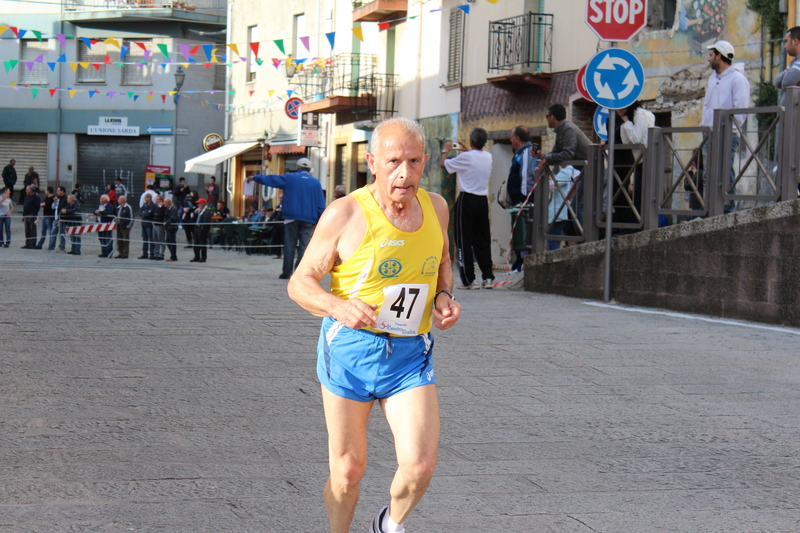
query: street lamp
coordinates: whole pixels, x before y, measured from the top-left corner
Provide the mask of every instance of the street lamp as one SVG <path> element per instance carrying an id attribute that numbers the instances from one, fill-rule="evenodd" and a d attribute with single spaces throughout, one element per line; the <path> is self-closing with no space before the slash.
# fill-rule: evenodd
<path id="1" fill-rule="evenodd" d="M 178 116 L 179 93 L 185 80 L 186 75 L 183 67 L 179 65 L 174 74 L 175 80 L 175 88 L 174 90 L 176 94 L 174 95 L 175 111 L 173 137 L 174 141 L 173 148 L 173 152 L 174 156 L 173 161 L 173 186 L 174 184 L 174 180 L 177 173 L 178 148 L 177 144 Z"/>
<path id="2" fill-rule="evenodd" d="M 290 79 L 293 77 L 296 71 L 296 65 L 290 53 L 284 63 L 286 77 Z"/>

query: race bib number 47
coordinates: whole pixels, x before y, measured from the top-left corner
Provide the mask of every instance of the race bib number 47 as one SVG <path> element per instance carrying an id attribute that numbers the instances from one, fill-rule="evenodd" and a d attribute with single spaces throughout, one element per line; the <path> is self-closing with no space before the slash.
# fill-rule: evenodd
<path id="1" fill-rule="evenodd" d="M 384 287 L 384 300 L 378 316 L 376 329 L 395 335 L 408 336 L 413 336 L 418 334 L 428 295 L 429 285 L 425 284 L 401 284 Z"/>

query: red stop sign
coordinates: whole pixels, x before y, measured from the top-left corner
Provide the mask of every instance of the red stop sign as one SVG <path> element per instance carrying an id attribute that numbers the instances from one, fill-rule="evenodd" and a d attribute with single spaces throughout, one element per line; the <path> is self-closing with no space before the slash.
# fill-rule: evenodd
<path id="1" fill-rule="evenodd" d="M 605 41 L 620 41 L 627 42 L 646 25 L 647 13 L 647 0 L 588 0 L 587 5 L 586 22 L 599 38 Z"/>

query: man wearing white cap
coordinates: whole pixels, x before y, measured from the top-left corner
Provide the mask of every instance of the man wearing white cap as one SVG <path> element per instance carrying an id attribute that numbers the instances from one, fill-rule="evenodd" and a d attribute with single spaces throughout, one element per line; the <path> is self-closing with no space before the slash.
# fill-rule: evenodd
<path id="1" fill-rule="evenodd" d="M 721 40 L 707 47 L 709 51 L 708 62 L 714 73 L 710 76 L 705 96 L 701 126 L 713 127 L 714 109 L 737 109 L 750 107 L 750 84 L 745 75 L 736 68 L 731 68 L 735 53 L 733 45 L 727 41 Z M 734 123 L 731 147 L 731 184 L 735 178 L 734 157 L 739 145 L 739 133 L 738 128 Z M 725 203 L 724 212 L 728 213 L 734 210 L 733 200 Z M 735 116 L 738 123 L 744 126 L 746 115 L 742 114 Z"/>
<path id="2" fill-rule="evenodd" d="M 317 222 L 326 206 L 324 194 L 320 183 L 311 173 L 312 168 L 309 159 L 302 158 L 297 161 L 297 171 L 279 175 L 257 175 L 245 178 L 249 181 L 254 181 L 266 186 L 279 188 L 284 190 L 282 208 L 284 220 L 284 243 L 283 270 L 279 278 L 288 280 L 302 258 Z M 299 246 L 297 259 L 295 263 L 295 249 Z"/>

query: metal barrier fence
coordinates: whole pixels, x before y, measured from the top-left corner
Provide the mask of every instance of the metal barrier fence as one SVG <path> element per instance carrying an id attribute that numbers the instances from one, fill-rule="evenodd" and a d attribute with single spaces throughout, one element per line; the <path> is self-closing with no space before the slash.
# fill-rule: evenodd
<path id="1" fill-rule="evenodd" d="M 626 151 L 633 155 L 630 161 L 619 164 L 616 158 L 611 180 L 607 179 L 607 152 L 596 145 L 590 145 L 588 160 L 563 162 L 583 171 L 568 190 L 558 184 L 550 167 L 546 168 L 533 195 L 534 205 L 530 219 L 532 241 L 528 250 L 534 253 L 546 251 L 547 241 L 592 242 L 604 235 L 606 224 L 606 196 L 610 180 L 613 209 L 611 220 L 612 232 L 632 232 L 658 228 L 660 216 L 670 217 L 676 223 L 699 217 L 711 217 L 734 211 L 797 198 L 800 181 L 800 86 L 787 89 L 785 106 L 724 110 L 716 110 L 713 127 L 650 128 L 646 145 L 615 145 L 615 153 Z M 570 236 L 552 233 L 559 214 L 565 214 Z"/>

